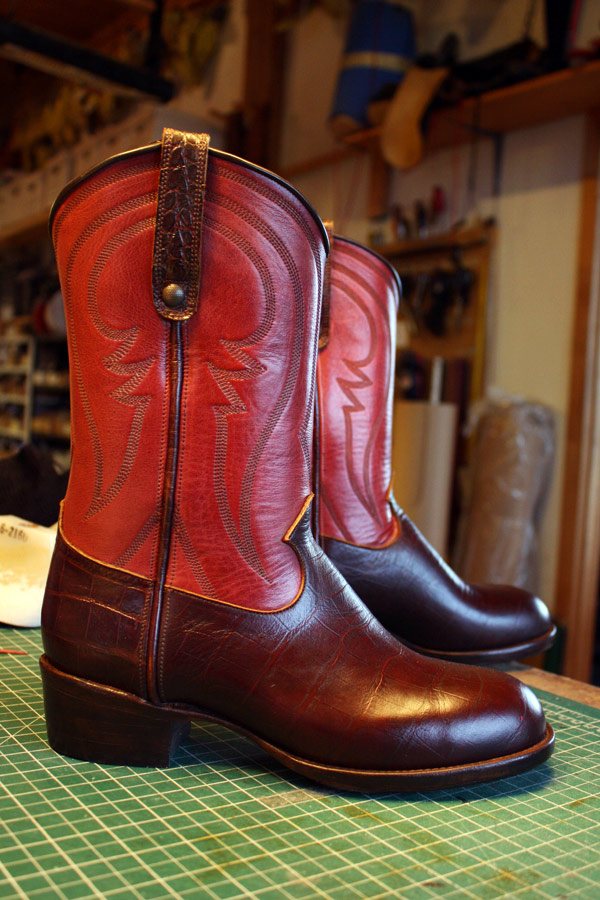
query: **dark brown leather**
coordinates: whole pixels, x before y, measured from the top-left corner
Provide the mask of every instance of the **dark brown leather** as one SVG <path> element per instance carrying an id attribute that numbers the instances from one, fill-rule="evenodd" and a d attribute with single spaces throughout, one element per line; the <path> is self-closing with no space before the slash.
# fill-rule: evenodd
<path id="1" fill-rule="evenodd" d="M 519 644 L 545 634 L 552 626 L 548 609 L 542 601 L 522 589 L 502 585 L 472 586 L 461 580 L 436 552 L 406 515 L 397 509 L 400 534 L 390 546 L 379 549 L 364 548 L 327 538 L 323 540 L 324 549 L 332 561 L 382 624 L 395 635 L 420 648 L 454 653 L 493 649 Z"/>
<path id="2" fill-rule="evenodd" d="M 148 621 L 153 585 L 150 581 L 100 564 L 87 558 L 70 547 L 59 532 L 50 568 L 42 612 L 42 635 L 46 654 L 68 673 L 83 675 L 87 678 L 146 698 L 145 667 Z"/>
<path id="3" fill-rule="evenodd" d="M 398 643 L 369 613 L 311 537 L 308 509 L 290 539 L 305 571 L 305 589 L 296 604 L 279 613 L 263 613 L 230 607 L 169 588 L 165 593 L 158 659 L 161 700 L 171 704 L 184 704 L 213 713 L 290 752 L 326 764 L 377 770 L 423 769 L 469 763 L 517 752 L 543 740 L 546 723 L 539 703 L 530 690 L 503 673 L 424 658 Z M 137 654 L 144 636 L 139 620 L 147 585 L 141 578 L 129 579 L 80 558 L 61 543 L 50 577 L 43 632 L 46 655 L 61 671 L 133 690 L 135 666 L 144 667 Z M 112 582 L 119 586 L 113 602 L 103 596 L 103 588 Z M 128 619 L 119 606 L 125 601 Z"/>
<path id="4" fill-rule="evenodd" d="M 184 356 L 183 347 L 184 340 L 182 322 L 171 323 L 169 338 L 167 388 L 169 395 L 169 417 L 167 450 L 166 450 L 159 532 L 160 536 L 155 588 L 152 593 L 152 601 L 149 613 L 146 677 L 148 697 L 154 702 L 158 701 L 156 660 L 159 629 L 162 613 L 165 584 L 167 577 L 173 540 L 173 527 L 175 498 L 181 441 L 182 398 L 184 370 L 183 361 Z"/>
<path id="5" fill-rule="evenodd" d="M 208 161 L 209 136 L 205 134 L 190 134 L 166 128 L 163 133 L 153 258 L 153 293 L 156 310 L 164 319 L 183 320 L 190 318 L 197 311 L 201 271 L 202 230 Z M 165 304 L 163 290 L 174 284 L 182 289 L 183 301 L 180 307 L 172 308 Z"/>

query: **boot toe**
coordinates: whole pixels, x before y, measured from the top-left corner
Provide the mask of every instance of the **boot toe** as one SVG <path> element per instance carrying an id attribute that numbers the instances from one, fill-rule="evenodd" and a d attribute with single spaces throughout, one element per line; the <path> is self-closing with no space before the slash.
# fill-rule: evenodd
<path id="1" fill-rule="evenodd" d="M 504 709 L 498 709 L 498 717 L 501 721 L 499 728 L 499 739 L 502 743 L 505 755 L 522 751 L 540 742 L 544 737 L 547 725 L 545 715 L 540 701 L 532 690 L 512 676 L 501 673 L 497 673 L 505 679 Z"/>
<path id="2" fill-rule="evenodd" d="M 396 681 L 392 668 L 388 669 L 389 682 L 386 678 L 369 704 L 369 712 L 355 733 L 355 741 L 345 751 L 354 754 L 361 750 L 369 754 L 373 767 L 413 770 L 432 769 L 474 765 L 527 752 L 543 741 L 546 734 L 546 722 L 542 706 L 533 692 L 515 678 L 501 671 L 430 659 L 405 650 L 402 656 L 402 680 Z M 358 765 L 356 756 L 350 764 Z"/>
<path id="3" fill-rule="evenodd" d="M 550 613 L 545 603 L 537 596 L 521 588 L 504 585 L 489 585 L 480 589 L 485 596 L 485 604 L 489 611 L 490 622 L 495 632 L 498 645 L 515 645 L 540 638 L 551 632 L 553 625 Z"/>
<path id="4" fill-rule="evenodd" d="M 450 764 L 459 765 L 506 757 L 529 750 L 543 740 L 546 733 L 546 719 L 540 702 L 532 690 L 511 676 L 498 671 L 479 669 L 480 692 L 477 698 L 469 692 L 464 694 L 462 700 L 451 719 L 447 733 L 447 745 L 452 758 Z M 470 686 L 474 686 L 473 675 L 474 669 L 470 667 L 464 677 Z"/>

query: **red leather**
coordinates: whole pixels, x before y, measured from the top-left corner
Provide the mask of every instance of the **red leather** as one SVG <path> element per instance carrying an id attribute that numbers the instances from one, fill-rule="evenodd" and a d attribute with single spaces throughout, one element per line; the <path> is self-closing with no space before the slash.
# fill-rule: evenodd
<path id="1" fill-rule="evenodd" d="M 158 543 L 157 510 L 163 490 L 162 456 L 168 416 L 165 387 L 165 352 L 168 325 L 147 305 L 151 297 L 151 257 L 158 176 L 156 161 L 146 155 L 116 163 L 81 184 L 60 207 L 54 220 L 53 235 L 66 312 L 71 374 L 72 467 L 63 512 L 63 529 L 69 541 L 86 554 L 149 578 L 153 573 Z M 151 455 L 143 451 L 149 444 L 157 449 Z"/>
<path id="2" fill-rule="evenodd" d="M 545 737 L 545 721 L 540 704 L 528 688 L 503 673 L 423 658 L 400 644 L 374 619 L 311 537 L 309 512 L 305 513 L 290 540 L 306 575 L 305 587 L 298 602 L 280 613 L 268 615 L 216 603 L 170 588 L 166 593 L 158 656 L 160 703 L 214 713 L 291 753 L 325 764 L 371 770 L 424 770 L 492 759 L 529 749 Z M 48 660 L 61 671 L 145 696 L 135 684 L 143 679 L 145 661 L 137 650 L 144 645 L 144 621 L 139 619 L 148 585 L 144 580 L 115 574 L 103 566 L 84 560 L 60 542 L 50 576 L 43 626 L 44 644 Z"/>
<path id="3" fill-rule="evenodd" d="M 184 325 L 182 421 L 167 585 L 230 603 L 266 610 L 286 607 L 301 590 L 302 574 L 295 554 L 283 539 L 311 491 L 312 406 L 320 287 L 326 250 L 317 224 L 303 201 L 269 176 L 211 153 L 203 225 L 202 271 L 198 312 Z M 166 349 L 169 325 L 154 312 L 151 281 L 159 150 L 114 162 L 76 186 L 60 206 L 54 221 L 54 238 L 67 315 L 72 378 L 73 463 L 63 514 L 63 530 L 68 541 L 88 556 L 148 579 L 156 576 L 161 500 L 169 435 Z"/>
<path id="4" fill-rule="evenodd" d="M 387 264 L 368 250 L 336 236 L 333 242 L 330 259 L 330 322 L 328 343 L 320 353 L 318 371 L 321 430 L 320 439 L 320 527 L 322 535 L 365 546 L 378 547 L 388 544 L 396 535 L 396 523 L 386 499 L 391 485 L 391 450 L 394 356 L 397 306 L 399 299 L 397 284 Z"/>

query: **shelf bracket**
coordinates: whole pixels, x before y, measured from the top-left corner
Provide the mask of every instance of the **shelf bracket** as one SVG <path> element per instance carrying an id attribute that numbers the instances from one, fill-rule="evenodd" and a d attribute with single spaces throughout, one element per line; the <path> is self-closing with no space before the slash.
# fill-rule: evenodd
<path id="1" fill-rule="evenodd" d="M 498 197 L 501 191 L 505 133 L 482 127 L 479 122 L 480 116 L 480 104 L 478 101 L 473 108 L 473 121 L 467 122 L 452 118 L 450 119 L 455 125 L 464 130 L 471 133 L 475 139 L 472 143 L 472 148 L 476 143 L 476 138 L 483 137 L 490 139 L 493 144 L 493 196 Z"/>
<path id="2" fill-rule="evenodd" d="M 504 133 L 466 124 L 462 126 L 470 131 L 477 137 L 484 137 L 490 139 L 493 145 L 493 196 L 497 197 L 500 195 L 502 183 L 502 174 L 504 151 L 504 143 L 505 135 Z"/>

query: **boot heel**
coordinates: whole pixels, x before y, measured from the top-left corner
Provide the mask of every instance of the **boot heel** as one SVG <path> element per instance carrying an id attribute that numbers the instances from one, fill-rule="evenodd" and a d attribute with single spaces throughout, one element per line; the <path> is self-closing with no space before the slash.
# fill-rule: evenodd
<path id="1" fill-rule="evenodd" d="M 51 747 L 59 754 L 91 762 L 133 766 L 161 767 L 168 766 L 173 753 L 189 731 L 189 721 L 182 715 L 152 705 L 120 690 L 107 687 L 60 672 L 44 656 L 40 658 L 48 739 Z"/>

